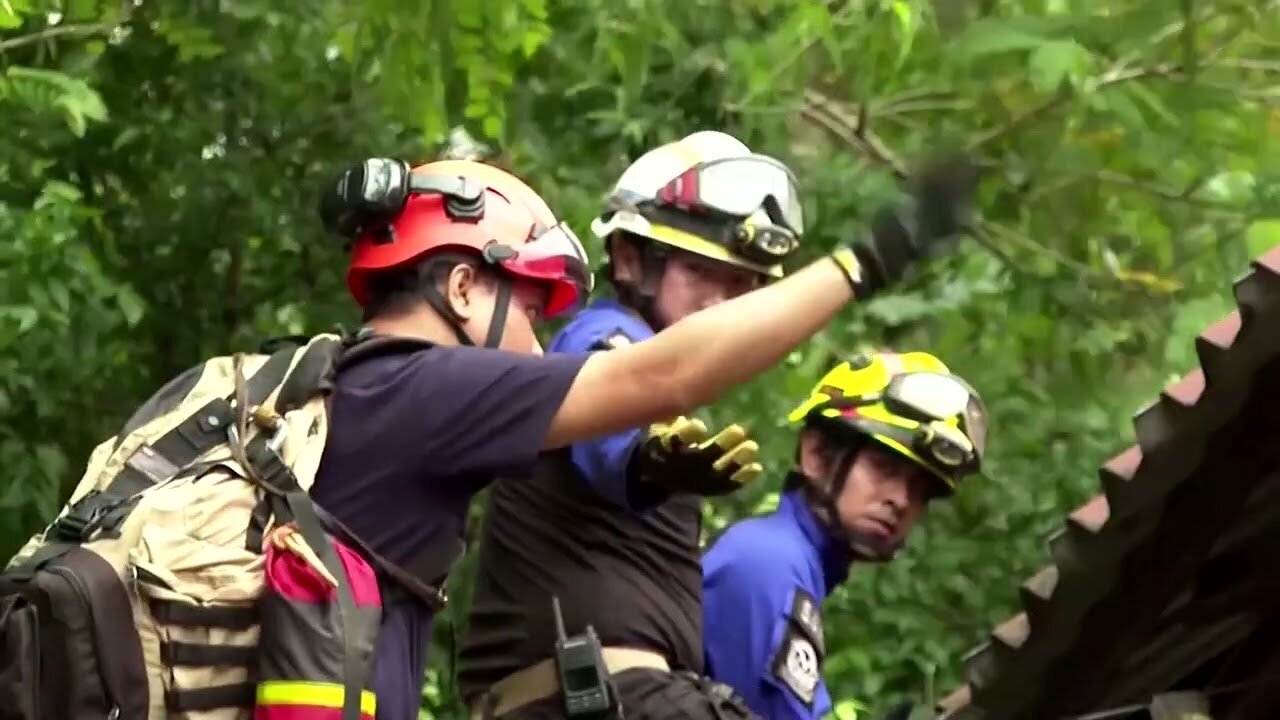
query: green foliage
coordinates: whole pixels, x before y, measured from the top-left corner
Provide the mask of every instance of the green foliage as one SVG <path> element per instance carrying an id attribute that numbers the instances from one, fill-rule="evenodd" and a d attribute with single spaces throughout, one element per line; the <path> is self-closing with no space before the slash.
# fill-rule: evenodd
<path id="1" fill-rule="evenodd" d="M 747 422 L 763 445 L 772 478 L 785 473 L 794 448 L 785 413 L 838 357 L 858 346 L 920 347 L 939 354 L 986 395 L 993 414 L 990 462 L 951 502 L 937 506 L 896 563 L 859 570 L 828 602 L 828 682 L 843 711 L 873 718 L 899 697 L 929 702 L 961 679 L 963 654 L 1016 607 L 1016 584 L 1046 560 L 1043 543 L 1069 509 L 1097 491 L 1096 466 L 1132 440 L 1127 421 L 1165 381 L 1195 364 L 1193 337 L 1231 307 L 1230 282 L 1254 255 L 1280 242 L 1279 66 L 1272 58 L 1280 30 L 1276 2 L 1171 3 L 1160 0 L 1074 0 L 775 2 L 544 0 L 453 2 L 262 2 L 123 3 L 94 0 L 0 0 L 0 294 L 0 461 L 11 479 L 0 488 L 0 546 L 13 549 L 56 510 L 88 455 L 157 384 L 208 354 L 251 346 L 268 335 L 319 330 L 356 319 L 344 296 L 341 249 L 322 235 L 314 214 L 314 191 L 338 166 L 372 153 L 424 158 L 440 153 L 461 127 L 537 186 L 583 235 L 603 193 L 638 152 L 696 129 L 723 128 L 796 167 L 809 197 L 809 257 L 857 234 L 873 205 L 893 195 L 900 174 L 939 149 L 968 148 L 987 167 L 981 236 L 898 290 L 853 309 L 781 365 L 708 410 L 711 419 Z M 447 659 L 465 604 L 470 557 L 456 578 L 454 608 L 441 619 L 423 716 L 459 717 Z M 763 483 L 705 508 L 708 539 L 735 520 L 773 507 L 777 484 Z"/>

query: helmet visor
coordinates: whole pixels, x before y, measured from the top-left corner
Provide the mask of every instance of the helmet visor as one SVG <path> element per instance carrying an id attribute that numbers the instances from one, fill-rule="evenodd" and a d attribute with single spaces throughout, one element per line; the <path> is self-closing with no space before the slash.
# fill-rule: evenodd
<path id="1" fill-rule="evenodd" d="M 740 218 L 746 218 L 756 211 L 763 208 L 774 222 L 784 226 L 797 235 L 804 233 L 803 211 L 800 201 L 798 184 L 793 173 L 780 161 L 765 155 L 753 154 L 748 156 L 715 160 L 697 165 L 670 182 L 659 192 L 659 201 L 681 207 L 709 209 Z"/>
<path id="2" fill-rule="evenodd" d="M 549 283 L 551 287 L 544 314 L 551 317 L 581 309 L 593 288 L 593 277 L 584 247 L 570 228 L 563 222 L 536 234 L 529 241 L 516 246 L 502 246 L 500 251 L 486 250 L 486 254 L 510 273 L 530 280 Z"/>

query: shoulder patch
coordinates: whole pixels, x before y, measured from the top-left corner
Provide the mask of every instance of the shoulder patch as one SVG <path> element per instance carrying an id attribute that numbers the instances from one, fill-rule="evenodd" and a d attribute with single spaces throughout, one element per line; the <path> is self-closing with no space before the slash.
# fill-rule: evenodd
<path id="1" fill-rule="evenodd" d="M 791 622 L 810 640 L 820 657 L 825 657 L 825 640 L 820 607 L 811 594 L 801 587 L 796 586 L 790 617 Z"/>
<path id="2" fill-rule="evenodd" d="M 810 640 L 789 622 L 786 632 L 771 665 L 771 673 L 798 697 L 806 707 L 812 709 L 821 677 L 821 657 Z"/>
<path id="3" fill-rule="evenodd" d="M 607 350 L 618 349 L 633 344 L 632 339 L 619 330 L 615 330 L 594 343 L 591 348 L 593 350 Z"/>

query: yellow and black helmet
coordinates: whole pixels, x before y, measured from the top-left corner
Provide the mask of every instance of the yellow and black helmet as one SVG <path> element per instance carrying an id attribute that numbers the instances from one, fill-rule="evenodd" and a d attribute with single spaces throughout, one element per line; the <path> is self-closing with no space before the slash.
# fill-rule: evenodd
<path id="1" fill-rule="evenodd" d="M 621 231 L 777 279 L 784 275 L 782 262 L 796 250 L 804 230 L 798 187 L 794 174 L 786 165 L 769 156 L 757 154 L 731 135 L 716 131 L 701 131 L 648 151 L 626 169 L 607 198 L 603 212 L 592 223 L 592 232 L 603 240 Z"/>
<path id="2" fill-rule="evenodd" d="M 941 480 L 949 495 L 963 476 L 979 472 L 987 437 L 987 408 L 978 393 L 963 379 L 951 373 L 943 361 L 926 352 L 866 352 L 834 367 L 818 382 L 805 401 L 790 413 L 788 420 L 838 433 L 846 432 L 870 438 L 907 457 Z"/>

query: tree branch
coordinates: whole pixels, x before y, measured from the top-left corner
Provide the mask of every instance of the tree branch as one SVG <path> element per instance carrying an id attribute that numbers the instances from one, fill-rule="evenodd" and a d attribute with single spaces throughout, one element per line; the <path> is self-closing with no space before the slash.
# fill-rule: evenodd
<path id="1" fill-rule="evenodd" d="M 1152 182 L 1142 180 L 1108 170 L 1102 169 L 1094 172 L 1068 177 L 1053 185 L 1052 190 L 1056 190 L 1091 178 L 1100 182 L 1129 187 L 1169 201 L 1180 203 L 1211 211 L 1237 215 L 1247 215 L 1246 210 L 1229 204 L 1191 196 L 1203 181 L 1194 182 L 1185 190 L 1178 190 Z M 1035 194 L 1043 194 L 1046 190 L 1042 189 Z"/>
<path id="2" fill-rule="evenodd" d="M 1045 116 L 1054 112 L 1074 98 L 1074 92 L 1064 89 L 1057 96 L 1023 112 L 972 140 L 969 145 L 970 151 L 979 150 L 1036 122 Z M 1169 63 L 1137 68 L 1127 68 L 1118 64 L 1100 76 L 1093 83 L 1093 90 L 1099 90 L 1112 85 L 1138 79 L 1153 77 L 1169 77 L 1177 72 L 1177 67 Z"/>
<path id="3" fill-rule="evenodd" d="M 0 52 L 12 50 L 32 44 L 65 36 L 89 36 L 110 33 L 120 25 L 114 23 L 95 23 L 91 24 L 73 24 L 52 26 L 36 32 L 7 39 L 0 41 Z"/>
<path id="4" fill-rule="evenodd" d="M 1230 58 L 1213 61 L 1211 65 L 1247 70 L 1254 70 L 1272 73 L 1280 73 L 1280 61 L 1274 61 L 1250 58 Z"/>
<path id="5" fill-rule="evenodd" d="M 844 143 L 890 168 L 900 179 L 908 176 L 907 165 L 868 127 L 866 105 L 858 105 L 858 115 L 852 116 L 840 107 L 838 102 L 815 90 L 805 89 L 804 94 L 806 105 L 802 112 L 805 117 L 818 124 Z"/>
<path id="6" fill-rule="evenodd" d="M 1148 78 L 1187 79 L 1180 64 L 1165 62 L 1139 67 L 1129 67 L 1141 53 L 1135 50 L 1118 59 L 1091 83 L 1085 83 L 1093 92 L 1119 83 Z M 1075 97 L 1075 92 L 1065 88 L 1055 97 L 1025 111 L 974 139 L 968 147 L 972 151 L 983 148 L 1034 123 L 1065 105 Z M 1158 30 L 1147 44 L 1149 49 L 1171 38 L 1179 36 L 1190 21 L 1201 24 L 1212 17 L 1214 8 L 1211 4 L 1205 13 L 1178 20 Z M 1202 64 L 1224 64 L 1217 59 L 1232 39 L 1245 29 L 1246 25 L 1234 25 L 1222 34 L 1208 51 L 1198 60 Z M 1273 96 L 1245 89 L 1234 89 L 1238 94 L 1267 102 L 1273 100 Z M 1266 7 L 1274 5 L 1276 0 L 1268 0 Z M 1198 82 L 1208 87 L 1225 88 Z"/>

